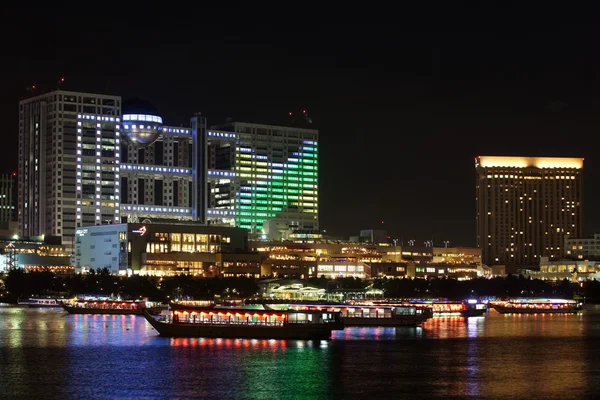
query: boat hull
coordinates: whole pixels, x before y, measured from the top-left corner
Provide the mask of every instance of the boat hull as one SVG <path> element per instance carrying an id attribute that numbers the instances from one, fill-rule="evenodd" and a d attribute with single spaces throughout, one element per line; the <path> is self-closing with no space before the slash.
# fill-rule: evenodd
<path id="1" fill-rule="evenodd" d="M 497 311 L 502 314 L 576 314 L 582 310 L 579 308 L 559 309 L 529 309 L 510 307 L 505 307 L 498 305 L 494 305 L 493 308 Z"/>
<path id="2" fill-rule="evenodd" d="M 160 336 L 167 337 L 194 337 L 217 338 L 261 339 L 329 339 L 331 336 L 332 327 L 324 325 L 313 324 L 289 324 L 281 326 L 268 327 L 266 326 L 222 326 L 209 324 L 203 325 L 197 324 L 177 323 L 177 324 L 162 322 L 157 320 L 147 312 L 143 312 L 144 316 L 151 325 L 158 331 Z"/>
<path id="3" fill-rule="evenodd" d="M 469 309 L 461 311 L 461 315 L 464 317 L 471 317 L 482 316 L 486 313 L 487 309 L 488 308 L 484 309 Z"/>

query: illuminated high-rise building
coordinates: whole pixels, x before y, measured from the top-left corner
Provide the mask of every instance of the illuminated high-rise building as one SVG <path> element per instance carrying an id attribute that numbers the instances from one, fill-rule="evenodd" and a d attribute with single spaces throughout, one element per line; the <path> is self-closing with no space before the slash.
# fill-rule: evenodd
<path id="1" fill-rule="evenodd" d="M 289 231 L 302 230 L 311 231 L 318 230 L 318 131 L 312 129 L 233 122 L 226 124 L 209 129 L 207 134 L 208 190 L 209 197 L 207 213 L 208 223 L 236 226 L 249 229 L 252 234 L 279 240 Z"/>
<path id="2" fill-rule="evenodd" d="M 19 125 L 18 212 L 19 230 L 23 236 L 59 236 L 67 249 L 72 250 L 77 227 L 118 223 L 147 218 L 203 221 L 205 208 L 204 185 L 205 119 L 197 116 L 192 119 L 192 127 L 174 127 L 164 126 L 158 112 L 147 103 L 139 101 L 122 104 L 120 96 L 106 95 L 59 90 L 22 100 L 19 105 Z"/>
<path id="3" fill-rule="evenodd" d="M 72 246 L 77 226 L 118 221 L 116 213 L 119 200 L 119 194 L 115 179 L 119 173 L 120 107 L 121 97 L 59 90 L 22 100 L 19 105 L 18 221 L 21 234 L 25 236 L 60 236 L 66 246 Z"/>
<path id="4" fill-rule="evenodd" d="M 480 156 L 475 159 L 476 174 L 477 234 L 478 245 L 482 250 L 482 256 L 484 264 L 527 265 L 538 265 L 541 257 L 561 257 L 564 253 L 565 236 L 581 237 L 583 226 L 583 158 L 516 157 Z"/>
<path id="5" fill-rule="evenodd" d="M 156 108 L 146 101 L 136 99 L 123 102 L 122 128 L 125 140 L 121 141 L 121 204 L 120 211 L 123 222 L 137 222 L 141 219 L 173 219 L 203 222 L 205 202 L 204 178 L 205 174 L 204 164 L 205 160 L 205 118 L 198 116 L 192 117 L 192 127 L 179 127 L 163 125 L 163 120 Z"/>

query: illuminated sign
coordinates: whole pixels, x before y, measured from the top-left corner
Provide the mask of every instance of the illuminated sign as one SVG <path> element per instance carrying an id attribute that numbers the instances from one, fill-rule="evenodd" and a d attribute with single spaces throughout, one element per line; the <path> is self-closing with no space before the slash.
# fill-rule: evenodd
<path id="1" fill-rule="evenodd" d="M 133 233 L 137 233 L 141 236 L 143 236 L 146 232 L 146 227 L 144 226 L 143 225 L 140 229 L 136 230 L 132 230 Z"/>
<path id="2" fill-rule="evenodd" d="M 84 236 L 88 231 L 88 229 L 77 229 L 76 231 L 76 235 L 79 236 Z"/>

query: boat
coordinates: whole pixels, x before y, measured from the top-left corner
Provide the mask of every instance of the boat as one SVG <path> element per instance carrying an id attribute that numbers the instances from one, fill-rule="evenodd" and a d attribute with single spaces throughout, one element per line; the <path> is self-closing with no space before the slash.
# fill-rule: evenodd
<path id="1" fill-rule="evenodd" d="M 333 305 L 323 305 L 319 304 L 313 305 L 291 304 L 283 306 L 268 305 L 268 307 L 274 309 L 281 308 L 293 310 L 307 310 L 333 312 L 339 312 L 341 316 L 345 326 L 355 326 L 359 327 L 378 326 L 416 326 L 425 322 L 434 315 L 431 308 L 400 305 L 387 306 L 341 305 L 337 304 Z"/>
<path id="2" fill-rule="evenodd" d="M 262 310 L 239 307 L 190 307 L 186 309 L 171 309 L 161 321 L 142 307 L 142 311 L 145 318 L 161 336 L 170 337 L 240 338 L 261 339 L 330 339 L 332 330 L 343 330 L 344 326 L 341 316 L 339 312 L 327 312 L 312 310 Z"/>
<path id="3" fill-rule="evenodd" d="M 186 310 L 193 309 L 201 307 L 202 308 L 212 308 L 216 306 L 215 301 L 205 300 L 174 300 L 169 303 L 169 308 L 173 310 Z"/>
<path id="4" fill-rule="evenodd" d="M 142 315 L 142 308 L 148 312 L 156 315 L 167 309 L 167 306 L 157 303 L 145 301 L 125 300 L 95 300 L 74 299 L 60 303 L 61 305 L 69 314 L 87 314 L 110 315 Z"/>
<path id="5" fill-rule="evenodd" d="M 411 306 L 423 308 L 430 308 L 433 313 L 433 317 L 444 317 L 451 316 L 472 317 L 483 316 L 487 310 L 487 305 L 475 299 L 470 299 L 463 301 L 453 301 L 438 299 L 431 300 L 425 299 L 402 299 L 398 300 L 377 300 L 361 304 L 384 306 Z"/>
<path id="6" fill-rule="evenodd" d="M 583 304 L 575 300 L 561 299 L 512 299 L 514 300 L 498 301 L 494 301 L 490 302 L 493 308 L 500 313 L 505 314 L 553 314 L 576 313 L 581 311 Z"/>
<path id="7" fill-rule="evenodd" d="M 33 298 L 28 298 L 24 300 L 18 299 L 17 302 L 18 305 L 25 305 L 31 308 L 44 307 L 61 307 L 61 301 L 65 299 L 49 298 L 43 298 L 31 297 Z"/>

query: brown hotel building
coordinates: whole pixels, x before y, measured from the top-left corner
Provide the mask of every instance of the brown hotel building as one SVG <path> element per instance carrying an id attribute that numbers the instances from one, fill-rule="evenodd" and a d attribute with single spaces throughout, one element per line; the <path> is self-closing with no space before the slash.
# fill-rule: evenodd
<path id="1" fill-rule="evenodd" d="M 476 173 L 477 231 L 478 246 L 482 249 L 482 263 L 489 265 L 497 264 L 514 265 L 538 265 L 541 257 L 561 257 L 564 251 L 565 236 L 582 237 L 583 219 L 583 158 L 515 157 L 481 156 L 475 158 Z"/>

